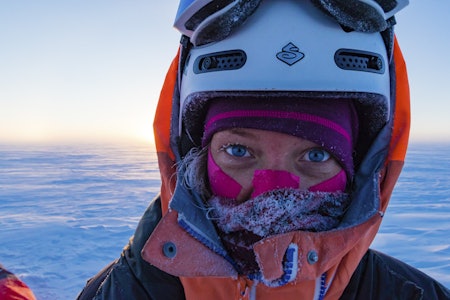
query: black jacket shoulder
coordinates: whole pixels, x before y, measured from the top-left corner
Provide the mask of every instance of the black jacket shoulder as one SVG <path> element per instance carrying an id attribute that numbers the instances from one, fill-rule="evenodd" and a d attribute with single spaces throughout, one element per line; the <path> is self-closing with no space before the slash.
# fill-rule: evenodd
<path id="1" fill-rule="evenodd" d="M 181 283 L 179 279 L 160 270 L 144 261 L 141 256 L 141 251 L 148 238 L 158 223 L 162 216 L 160 199 L 158 196 L 148 207 L 140 221 L 137 227 L 134 235 L 130 240 L 129 244 L 125 247 L 119 259 L 114 261 L 87 282 L 85 287 L 78 297 L 77 300 L 108 299 L 170 299 L 179 300 L 184 299 L 184 291 Z"/>
<path id="2" fill-rule="evenodd" d="M 369 249 L 363 258 L 352 276 L 350 281 L 340 299 L 350 300 L 355 299 L 362 299 L 366 300 L 377 299 L 406 299 L 410 300 L 420 299 L 424 300 L 439 299 L 450 299 L 450 291 L 429 276 L 403 262 L 377 251 Z"/>

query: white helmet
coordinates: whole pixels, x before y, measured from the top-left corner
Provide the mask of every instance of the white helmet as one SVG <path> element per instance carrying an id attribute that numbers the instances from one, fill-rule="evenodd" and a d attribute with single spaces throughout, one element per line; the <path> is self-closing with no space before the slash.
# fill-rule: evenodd
<path id="1" fill-rule="evenodd" d="M 363 97 L 375 101 L 378 107 L 382 107 L 383 125 L 387 121 L 389 114 L 390 85 L 389 62 L 386 46 L 380 33 L 347 32 L 333 19 L 315 7 L 309 0 L 266 0 L 261 3 L 252 16 L 231 35 L 220 41 L 191 48 L 181 77 L 180 96 L 180 130 L 183 125 L 181 119 L 190 119 L 183 124 L 188 127 L 197 121 L 192 119 L 209 99 L 219 96 L 228 95 L 238 96 L 248 94 L 272 97 L 285 93 L 300 97 L 306 93 L 318 95 L 329 98 L 342 98 L 343 96 L 355 99 Z"/>

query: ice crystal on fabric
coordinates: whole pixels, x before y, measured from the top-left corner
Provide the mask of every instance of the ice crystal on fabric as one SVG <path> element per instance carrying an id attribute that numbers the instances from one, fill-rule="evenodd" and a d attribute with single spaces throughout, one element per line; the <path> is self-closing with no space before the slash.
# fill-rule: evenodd
<path id="1" fill-rule="evenodd" d="M 261 237 L 266 237 L 271 235 L 285 233 L 296 230 L 311 231 L 319 232 L 329 230 L 336 227 L 339 223 L 350 201 L 348 194 L 340 192 L 328 193 L 330 192 L 317 192 L 301 191 L 294 189 L 281 189 L 268 192 L 240 204 L 232 200 L 214 197 L 208 202 L 212 208 L 212 214 L 219 229 L 226 233 L 241 231 L 248 231 Z"/>

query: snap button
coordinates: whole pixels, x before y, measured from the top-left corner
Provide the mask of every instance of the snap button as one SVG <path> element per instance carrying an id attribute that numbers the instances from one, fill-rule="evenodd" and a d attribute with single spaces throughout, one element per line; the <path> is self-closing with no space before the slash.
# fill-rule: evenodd
<path id="1" fill-rule="evenodd" d="M 317 252 L 314 250 L 312 250 L 308 252 L 307 259 L 308 263 L 312 265 L 313 264 L 317 263 L 319 259 Z"/>
<path id="2" fill-rule="evenodd" d="M 163 253 L 166 257 L 170 258 L 174 258 L 175 257 L 177 252 L 176 245 L 172 242 L 166 242 L 163 246 Z"/>

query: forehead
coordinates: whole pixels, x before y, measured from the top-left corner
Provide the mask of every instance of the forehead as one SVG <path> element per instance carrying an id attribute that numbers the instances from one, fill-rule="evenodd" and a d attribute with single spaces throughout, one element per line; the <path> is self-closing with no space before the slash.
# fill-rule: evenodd
<path id="1" fill-rule="evenodd" d="M 311 146 L 316 145 L 314 142 L 298 137 L 284 133 L 273 131 L 257 129 L 249 128 L 232 128 L 223 130 L 215 133 L 212 138 L 212 142 L 228 143 L 241 142 L 256 142 L 264 144 L 273 145 L 278 145 L 275 143 L 292 143 L 292 145 L 298 144 L 311 145 Z"/>

